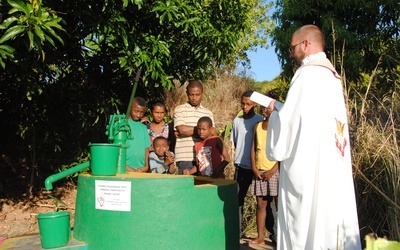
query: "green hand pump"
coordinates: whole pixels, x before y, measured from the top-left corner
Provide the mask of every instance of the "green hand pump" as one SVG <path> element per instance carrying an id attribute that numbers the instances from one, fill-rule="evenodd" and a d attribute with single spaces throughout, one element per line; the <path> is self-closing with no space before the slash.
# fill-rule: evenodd
<path id="1" fill-rule="evenodd" d="M 126 151 L 129 146 L 126 143 L 128 139 L 134 139 L 131 136 L 131 132 L 130 128 L 127 117 L 128 119 L 130 116 L 130 112 L 132 103 L 132 99 L 134 98 L 139 80 L 141 72 L 141 68 L 139 68 L 136 75 L 128 106 L 126 114 L 113 114 L 110 118 L 109 124 L 106 127 L 106 134 L 109 140 L 115 144 L 120 144 L 118 163 L 117 169 L 117 173 L 121 174 L 126 173 Z"/>

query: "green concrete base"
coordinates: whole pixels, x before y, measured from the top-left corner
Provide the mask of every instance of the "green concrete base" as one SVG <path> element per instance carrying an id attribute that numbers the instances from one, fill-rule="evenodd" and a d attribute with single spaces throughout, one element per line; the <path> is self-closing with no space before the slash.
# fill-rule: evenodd
<path id="1" fill-rule="evenodd" d="M 5 249 L 26 250 L 30 250 L 43 249 L 41 245 L 40 239 L 40 235 L 29 235 L 31 236 L 27 236 L 11 238 L 5 240 L 1 246 L 0 244 L 0 249 Z M 53 248 L 51 249 L 64 250 L 87 250 L 89 246 L 85 243 L 72 238 L 68 243 L 67 245 L 62 247 L 57 248 Z"/>
<path id="2" fill-rule="evenodd" d="M 94 176 L 84 173 L 79 175 L 74 227 L 74 238 L 88 243 L 90 249 L 152 249 L 189 249 L 193 250 L 214 249 L 227 249 L 232 250 L 239 249 L 239 222 L 237 192 L 237 183 L 231 180 L 213 179 L 205 177 L 180 176 L 138 173 L 118 174 L 114 176 Z M 103 209 L 113 202 L 108 211 Z M 129 206 L 129 211 L 117 211 L 121 208 L 126 210 Z M 119 198 L 130 193 L 126 198 Z"/>

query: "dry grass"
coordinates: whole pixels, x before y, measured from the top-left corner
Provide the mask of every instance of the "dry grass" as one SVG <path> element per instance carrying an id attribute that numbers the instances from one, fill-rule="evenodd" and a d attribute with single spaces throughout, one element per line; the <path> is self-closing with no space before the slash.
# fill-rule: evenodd
<path id="1" fill-rule="evenodd" d="M 398 122 L 398 118 L 400 113 L 400 102 L 398 94 L 395 92 L 381 99 L 371 95 L 367 98 L 364 98 L 362 112 L 357 113 L 352 115 L 353 121 L 351 127 L 353 142 L 352 150 L 353 162 L 353 166 L 355 170 L 355 178 L 360 228 L 361 234 L 365 235 L 372 232 L 398 241 L 400 240 L 400 174 L 399 135 L 400 127 Z M 352 100 L 349 102 L 350 107 L 354 107 L 356 101 Z"/>

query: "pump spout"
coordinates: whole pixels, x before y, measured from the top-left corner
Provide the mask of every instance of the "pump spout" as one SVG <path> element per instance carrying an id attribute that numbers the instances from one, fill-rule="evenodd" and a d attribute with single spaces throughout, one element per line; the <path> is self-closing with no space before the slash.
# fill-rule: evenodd
<path id="1" fill-rule="evenodd" d="M 44 183 L 47 190 L 52 190 L 53 188 L 53 183 L 61 179 L 66 177 L 79 171 L 81 171 L 89 167 L 90 165 L 90 161 L 86 161 L 86 162 L 79 164 L 66 170 L 56 174 L 50 175 L 52 176 L 47 177 Z"/>

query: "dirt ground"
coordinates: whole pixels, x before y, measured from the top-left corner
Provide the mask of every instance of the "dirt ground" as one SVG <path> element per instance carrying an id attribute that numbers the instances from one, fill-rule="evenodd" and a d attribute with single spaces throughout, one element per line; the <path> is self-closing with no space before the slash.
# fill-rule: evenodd
<path id="1" fill-rule="evenodd" d="M 44 213 L 56 211 L 57 206 L 60 211 L 65 210 L 71 212 L 71 225 L 73 225 L 74 219 L 75 209 L 76 187 L 72 184 L 68 184 L 62 188 L 58 188 L 50 192 L 48 191 L 44 191 L 37 197 L 30 199 L 30 201 L 15 201 L 7 199 L 0 199 L 0 236 L 10 238 L 27 235 L 38 234 L 39 230 L 36 216 L 40 213 Z M 62 202 L 56 202 L 57 200 Z"/>

